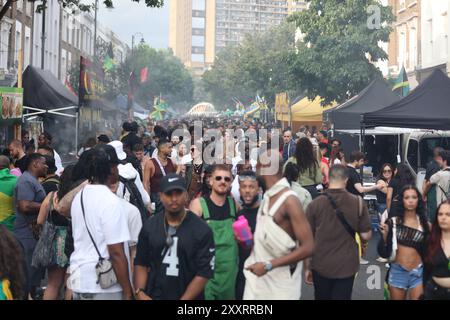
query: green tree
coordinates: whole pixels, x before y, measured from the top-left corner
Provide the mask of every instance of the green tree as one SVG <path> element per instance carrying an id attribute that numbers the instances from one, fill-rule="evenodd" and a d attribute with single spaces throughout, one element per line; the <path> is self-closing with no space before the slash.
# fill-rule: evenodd
<path id="1" fill-rule="evenodd" d="M 80 0 L 58 0 L 64 8 L 72 8 L 73 10 L 77 9 L 82 11 L 89 12 L 95 8 L 95 0 L 91 4 L 87 4 Z M 164 4 L 164 0 L 130 0 L 136 2 L 141 2 L 145 3 L 149 7 L 162 7 Z M 12 5 L 13 1 L 14 2 L 18 0 L 7 0 L 0 11 L 0 21 L 4 17 L 7 12 Z M 102 0 L 104 6 L 108 8 L 114 8 L 114 0 Z M 40 12 L 46 7 L 45 3 L 42 3 L 36 6 L 36 11 Z M 41 2 L 38 0 L 24 0 L 31 2 L 37 2 L 35 1 Z"/>
<path id="2" fill-rule="evenodd" d="M 301 90 L 301 84 L 299 80 L 292 81 L 287 75 L 290 68 L 289 64 L 290 58 L 295 51 L 295 24 L 286 22 L 265 32 L 247 36 L 239 46 L 230 46 L 223 49 L 218 53 L 213 67 L 202 76 L 205 89 L 211 96 L 213 103 L 219 107 L 224 108 L 235 105 L 231 98 L 235 97 L 244 102 L 252 101 L 256 94 L 264 96 L 269 103 L 273 103 L 276 93 L 288 90 L 294 93 Z"/>
<path id="3" fill-rule="evenodd" d="M 148 107 L 153 105 L 154 97 L 160 95 L 171 105 L 182 105 L 192 103 L 194 87 L 192 76 L 179 59 L 174 56 L 171 50 L 156 50 L 144 44 L 140 44 L 133 52 L 133 54 L 128 56 L 123 63 L 115 66 L 112 70 L 105 72 L 104 86 L 105 92 L 103 97 L 107 100 L 114 100 L 120 94 L 126 95 L 129 90 L 129 81 L 131 72 L 135 73 L 138 82 L 135 94 L 135 101 L 139 104 Z M 70 78 L 70 82 L 74 90 L 78 91 L 79 73 L 79 62 L 72 65 L 68 72 Z M 99 45 L 98 56 L 95 60 L 97 64 L 102 65 L 103 60 L 107 53 L 109 45 L 105 44 L 103 47 Z M 146 82 L 140 84 L 140 71 L 147 66 L 149 76 Z"/>
<path id="4" fill-rule="evenodd" d="M 391 7 L 383 6 L 376 0 L 308 0 L 310 4 L 309 8 L 290 17 L 290 21 L 294 21 L 304 36 L 302 41 L 297 43 L 298 52 L 291 56 L 290 68 L 290 78 L 301 79 L 309 98 L 320 96 L 324 99 L 322 103 L 326 104 L 334 101 L 343 102 L 361 91 L 372 80 L 377 77 L 382 77 L 381 71 L 372 63 L 389 58 L 387 54 L 379 45 L 380 42 L 387 42 L 392 29 L 390 25 L 394 20 Z"/>
<path id="5" fill-rule="evenodd" d="M 117 70 L 120 84 L 119 90 L 123 93 L 128 91 L 128 80 L 132 70 L 140 81 L 140 71 L 147 66 L 148 70 L 148 80 L 138 85 L 135 95 L 136 102 L 149 106 L 153 104 L 154 97 L 161 95 L 170 105 L 182 102 L 192 103 L 194 86 L 192 76 L 179 59 L 175 57 L 170 49 L 166 50 L 157 50 L 141 43 L 134 51 L 132 55 L 128 56 L 123 65 Z"/>

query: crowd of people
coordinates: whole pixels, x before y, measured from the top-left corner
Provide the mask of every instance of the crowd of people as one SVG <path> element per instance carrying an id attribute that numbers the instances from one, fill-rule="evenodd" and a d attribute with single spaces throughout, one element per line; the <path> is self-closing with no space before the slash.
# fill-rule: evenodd
<path id="1" fill-rule="evenodd" d="M 234 300 L 301 299 L 302 281 L 313 286 L 316 300 L 351 299 L 355 280 L 361 264 L 368 264 L 364 257 L 374 232 L 379 232 L 378 261 L 388 265 L 386 281 L 391 299 L 450 299 L 450 151 L 436 148 L 433 161 L 428 167 L 422 190 L 417 189 L 414 176 L 407 165 L 386 163 L 381 166 L 379 176 L 369 185 L 364 182 L 360 173 L 366 156 L 358 150 L 346 155 L 340 140 L 328 138 L 328 131 L 304 126 L 295 132 L 289 128 L 282 130 L 276 125 L 241 119 L 221 121 L 205 120 L 198 125 L 186 120 L 173 120 L 141 127 L 135 122 L 124 122 L 120 137 L 105 134 L 89 137 L 77 153 L 77 163 L 63 168 L 61 158 L 53 147 L 51 134 L 44 132 L 39 136 L 36 150 L 26 131 L 22 141 L 13 140 L 0 157 L 0 299 L 148 300 L 179 299 Z M 377 195 L 377 228 L 373 228 L 370 211 L 363 198 L 369 192 Z M 236 222 L 246 220 L 250 236 L 244 241 L 237 236 Z"/>

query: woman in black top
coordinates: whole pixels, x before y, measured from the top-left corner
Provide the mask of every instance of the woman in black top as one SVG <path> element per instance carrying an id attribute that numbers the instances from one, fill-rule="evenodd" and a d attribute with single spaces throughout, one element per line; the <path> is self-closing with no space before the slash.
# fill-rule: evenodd
<path id="1" fill-rule="evenodd" d="M 380 225 L 380 229 L 382 233 L 382 238 L 378 245 L 378 252 L 381 257 L 386 258 L 390 258 L 390 266 L 387 277 L 391 299 L 396 300 L 405 300 L 409 294 L 411 300 L 417 300 L 423 295 L 423 258 L 425 250 L 426 240 L 429 234 L 430 226 L 429 226 L 424 203 L 422 199 L 420 191 L 413 185 L 408 185 L 400 192 L 396 215 Z"/>
<path id="2" fill-rule="evenodd" d="M 405 186 L 410 185 L 415 185 L 415 179 L 411 171 L 408 166 L 404 164 L 401 164 L 396 167 L 394 178 L 389 183 L 387 192 L 386 201 L 387 208 L 389 212 L 389 216 L 393 216 L 391 212 L 396 212 L 395 206 L 398 204 L 398 197 L 401 191 Z"/>
<path id="3" fill-rule="evenodd" d="M 386 201 L 388 190 L 388 186 L 393 176 L 394 170 L 392 165 L 388 163 L 385 163 L 381 168 L 379 176 L 377 178 L 377 184 L 381 184 L 384 187 L 380 190 L 376 190 L 377 202 L 377 209 L 378 213 L 382 214 L 386 209 L 387 208 Z"/>
<path id="4" fill-rule="evenodd" d="M 427 252 L 425 260 L 425 293 L 424 298 L 427 300 L 450 300 L 450 199 L 440 204 L 440 205 L 437 209 L 434 221 L 432 227 L 431 235 L 427 244 Z"/>

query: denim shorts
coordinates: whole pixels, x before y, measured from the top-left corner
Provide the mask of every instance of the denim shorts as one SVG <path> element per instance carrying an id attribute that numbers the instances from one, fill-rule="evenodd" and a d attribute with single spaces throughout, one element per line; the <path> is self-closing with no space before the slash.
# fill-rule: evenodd
<path id="1" fill-rule="evenodd" d="M 423 265 L 421 264 L 413 270 L 408 270 L 399 264 L 391 263 L 389 271 L 388 284 L 393 287 L 405 290 L 412 289 L 423 283 Z"/>

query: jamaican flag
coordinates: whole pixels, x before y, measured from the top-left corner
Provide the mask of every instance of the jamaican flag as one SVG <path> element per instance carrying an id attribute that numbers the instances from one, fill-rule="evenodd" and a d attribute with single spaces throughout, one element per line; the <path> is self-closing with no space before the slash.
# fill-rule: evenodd
<path id="1" fill-rule="evenodd" d="M 408 78 L 404 67 L 403 66 L 398 77 L 392 90 L 400 96 L 402 97 L 406 97 L 409 93 L 410 90 Z"/>

